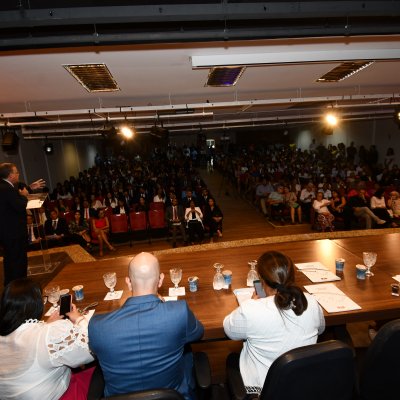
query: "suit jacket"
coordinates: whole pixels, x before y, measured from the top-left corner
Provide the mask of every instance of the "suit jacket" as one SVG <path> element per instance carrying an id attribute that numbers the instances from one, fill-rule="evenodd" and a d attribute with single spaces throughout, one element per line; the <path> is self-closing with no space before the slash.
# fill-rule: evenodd
<path id="1" fill-rule="evenodd" d="M 45 234 L 48 235 L 52 235 L 56 234 L 57 235 L 62 235 L 66 236 L 68 233 L 68 226 L 66 220 L 63 218 L 59 217 L 56 229 L 53 228 L 53 220 L 51 219 L 46 220 L 45 225 Z"/>
<path id="2" fill-rule="evenodd" d="M 170 224 L 172 223 L 173 215 L 173 206 L 168 206 L 166 209 L 165 220 Z M 181 222 L 184 222 L 185 218 L 184 211 L 183 207 L 181 205 L 177 205 L 177 216 Z"/>
<path id="3" fill-rule="evenodd" d="M 90 319 L 89 328 L 90 348 L 97 355 L 105 380 L 105 396 L 161 387 L 166 388 L 172 388 L 182 393 L 187 400 L 192 398 L 190 386 L 192 378 L 192 365 L 187 365 L 187 355 L 184 355 L 184 345 L 201 338 L 204 330 L 202 324 L 197 320 L 185 301 L 163 302 L 155 295 L 130 297 L 121 308 L 108 314 L 95 315 Z"/>
<path id="4" fill-rule="evenodd" d="M 0 241 L 7 237 L 13 239 L 27 237 L 26 206 L 28 201 L 26 197 L 20 194 L 18 190 L 3 179 L 0 179 Z"/>

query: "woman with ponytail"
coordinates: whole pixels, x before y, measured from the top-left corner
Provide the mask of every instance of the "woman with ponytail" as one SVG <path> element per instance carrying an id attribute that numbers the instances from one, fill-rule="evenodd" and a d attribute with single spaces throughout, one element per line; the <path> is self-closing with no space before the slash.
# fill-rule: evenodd
<path id="1" fill-rule="evenodd" d="M 276 251 L 268 251 L 259 258 L 257 266 L 258 272 L 266 297 L 260 299 L 255 293 L 252 299 L 242 302 L 240 306 L 224 319 L 224 330 L 228 337 L 234 340 L 244 340 L 239 362 L 240 370 L 246 389 L 247 393 L 260 393 L 270 366 L 275 359 L 285 352 L 298 347 L 316 343 L 318 335 L 324 331 L 325 323 L 322 310 L 314 297 L 302 291 L 295 283 L 295 274 L 293 262 L 288 256 Z"/>

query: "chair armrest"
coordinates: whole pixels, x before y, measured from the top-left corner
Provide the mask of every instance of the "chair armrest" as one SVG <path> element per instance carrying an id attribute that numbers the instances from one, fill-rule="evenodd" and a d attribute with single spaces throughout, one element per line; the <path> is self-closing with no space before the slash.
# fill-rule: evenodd
<path id="1" fill-rule="evenodd" d="M 227 382 L 231 397 L 231 399 L 236 400 L 241 400 L 245 399 L 247 395 L 243 380 L 240 373 L 239 364 L 239 353 L 232 353 L 228 355 L 226 362 L 226 376 Z"/>
<path id="2" fill-rule="evenodd" d="M 196 381 L 199 388 L 203 389 L 208 389 L 211 385 L 211 370 L 208 357 L 206 353 L 202 352 L 195 352 L 193 355 L 194 369 L 194 373 Z"/>

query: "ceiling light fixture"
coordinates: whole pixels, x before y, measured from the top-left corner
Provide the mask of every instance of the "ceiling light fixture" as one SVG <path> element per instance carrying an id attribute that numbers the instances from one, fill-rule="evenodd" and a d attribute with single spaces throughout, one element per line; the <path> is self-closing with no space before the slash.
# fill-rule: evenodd
<path id="1" fill-rule="evenodd" d="M 345 62 L 334 68 L 330 71 L 321 77 L 317 79 L 317 82 L 324 83 L 338 82 L 343 80 L 361 71 L 369 66 L 375 62 L 373 61 L 353 61 L 349 62 Z"/>
<path id="2" fill-rule="evenodd" d="M 134 130 L 130 127 L 126 125 L 125 125 L 119 128 L 120 135 L 121 134 L 124 138 L 128 139 L 132 139 L 134 135 Z"/>
<path id="3" fill-rule="evenodd" d="M 246 67 L 240 66 L 231 66 L 229 67 L 215 67 L 210 69 L 208 77 L 205 86 L 219 87 L 234 86 L 237 82 L 243 73 Z"/>
<path id="4" fill-rule="evenodd" d="M 333 127 L 337 126 L 338 122 L 338 119 L 336 115 L 332 113 L 328 113 L 325 117 L 325 120 L 328 125 L 328 126 Z"/>

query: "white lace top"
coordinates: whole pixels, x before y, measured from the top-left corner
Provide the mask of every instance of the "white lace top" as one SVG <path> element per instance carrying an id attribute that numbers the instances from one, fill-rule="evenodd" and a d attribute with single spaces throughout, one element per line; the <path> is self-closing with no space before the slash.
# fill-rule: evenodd
<path id="1" fill-rule="evenodd" d="M 0 336 L 0 388 L 1 400 L 15 399 L 22 400 L 58 400 L 68 387 L 71 373 L 70 367 L 76 367 L 94 360 L 88 349 L 87 322 L 85 318 L 76 327 L 68 320 L 59 320 L 49 324 L 34 320 L 30 320 L 23 324 L 16 330 L 7 336 Z"/>

